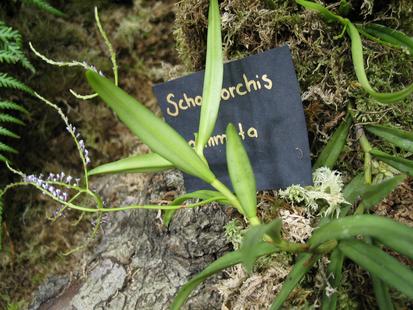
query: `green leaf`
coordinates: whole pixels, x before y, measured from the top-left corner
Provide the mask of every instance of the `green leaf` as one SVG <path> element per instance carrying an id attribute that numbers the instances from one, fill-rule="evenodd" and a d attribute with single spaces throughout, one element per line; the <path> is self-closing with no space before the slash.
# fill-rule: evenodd
<path id="1" fill-rule="evenodd" d="M 264 236 L 266 235 L 270 236 L 274 243 L 277 243 L 281 241 L 281 233 L 282 223 L 281 219 L 277 219 L 268 224 L 263 224 L 255 226 L 250 227 L 243 238 L 241 246 L 240 251 L 242 255 L 242 262 L 246 270 L 250 273 L 252 272 L 255 262 L 259 256 L 261 256 L 259 251 L 257 251 L 256 245 L 262 242 Z"/>
<path id="2" fill-rule="evenodd" d="M 365 190 L 366 187 L 370 185 L 366 184 L 365 185 L 364 175 L 365 174 L 361 173 L 352 179 L 350 183 L 346 185 L 343 191 L 343 195 L 346 201 L 352 204 L 354 204 L 361 195 Z"/>
<path id="3" fill-rule="evenodd" d="M 405 173 L 410 176 L 413 176 L 413 161 L 398 157 L 391 155 L 376 149 L 372 149 L 371 154 L 378 159 L 393 167 L 402 172 Z"/>
<path id="4" fill-rule="evenodd" d="M 357 25 L 357 27 L 363 35 L 366 34 L 370 38 L 374 39 L 378 39 L 380 43 L 384 42 L 389 44 L 394 47 L 396 47 L 407 50 L 409 54 L 413 56 L 413 39 L 402 32 L 387 27 L 379 24 L 371 23 L 372 24 L 361 25 Z"/>
<path id="5" fill-rule="evenodd" d="M 373 285 L 373 289 L 376 299 L 377 304 L 380 310 L 393 310 L 394 308 L 389 291 L 387 285 L 376 276 L 372 274 L 371 273 L 371 277 Z"/>
<path id="6" fill-rule="evenodd" d="M 384 139 L 392 144 L 397 146 L 406 151 L 413 152 L 413 133 L 398 129 L 377 125 L 366 125 L 364 128 L 371 133 Z"/>
<path id="7" fill-rule="evenodd" d="M 15 133 L 5 128 L 0 126 L 0 135 L 9 137 L 18 139 L 21 137 L 15 134 Z"/>
<path id="8" fill-rule="evenodd" d="M 198 135 L 197 136 L 195 149 L 199 155 L 203 154 L 203 148 L 207 143 L 209 138 L 213 132 L 218 114 L 221 97 L 221 93 L 223 78 L 223 61 L 222 48 L 221 27 L 220 14 L 218 0 L 210 0 L 209 9 L 207 47 L 206 64 L 204 80 L 201 111 Z"/>
<path id="9" fill-rule="evenodd" d="M 0 87 L 7 88 L 15 89 L 23 91 L 29 94 L 33 94 L 33 90 L 27 86 L 23 83 L 19 81 L 13 77 L 5 73 L 0 73 Z"/>
<path id="10" fill-rule="evenodd" d="M 256 207 L 257 203 L 256 196 L 256 183 L 254 174 L 247 154 L 240 138 L 235 128 L 232 124 L 228 124 L 226 132 L 227 143 L 226 146 L 226 156 L 229 175 L 234 189 L 237 196 L 240 201 L 244 213 L 249 221 L 253 223 L 259 222 L 256 216 Z"/>
<path id="11" fill-rule="evenodd" d="M 399 262 L 398 260 L 382 251 L 377 247 L 358 240 L 349 240 L 347 241 L 341 241 L 338 246 L 341 251 L 348 257 L 363 268 L 380 279 L 385 283 L 395 288 L 410 298 L 413 298 L 413 271 Z"/>
<path id="12" fill-rule="evenodd" d="M 352 9 L 351 3 L 349 1 L 345 0 L 341 0 L 340 2 L 339 11 L 342 16 L 348 16 Z"/>
<path id="13" fill-rule="evenodd" d="M 316 162 L 313 167 L 314 170 L 319 168 L 325 166 L 332 169 L 336 163 L 345 145 L 346 141 L 352 121 L 350 114 L 349 114 L 340 125 L 334 133 L 320 154 Z"/>
<path id="14" fill-rule="evenodd" d="M 183 203 L 187 200 L 192 199 L 208 200 L 209 202 L 212 198 L 213 199 L 217 202 L 226 203 L 224 204 L 229 204 L 229 203 L 226 197 L 219 192 L 210 190 L 199 190 L 199 191 L 188 193 L 176 198 L 171 204 L 172 205 L 179 205 Z M 163 216 L 163 221 L 164 225 L 168 226 L 173 216 L 177 210 L 166 210 Z"/>
<path id="15" fill-rule="evenodd" d="M 19 104 L 9 101 L 0 101 L 0 109 L 13 110 L 19 111 L 25 113 L 25 114 L 29 114 L 28 110 L 24 108 L 21 104 Z"/>
<path id="16" fill-rule="evenodd" d="M 17 154 L 18 152 L 17 150 L 1 142 L 0 143 L 0 151 L 5 152 Z"/>
<path id="17" fill-rule="evenodd" d="M 8 123 L 12 123 L 23 126 L 24 124 L 25 126 L 24 122 L 23 122 L 19 119 L 10 115 L 1 113 L 0 116 L 0 122 L 3 123 L 7 122 Z"/>
<path id="18" fill-rule="evenodd" d="M 357 215 L 355 216 L 349 216 L 333 220 L 317 229 L 313 234 L 309 241 L 312 250 L 313 249 L 325 242 L 331 240 L 341 240 L 353 238 L 361 235 L 371 237 L 388 247 L 412 259 L 413 259 L 413 228 L 406 226 L 388 218 L 372 215 Z"/>
<path id="19" fill-rule="evenodd" d="M 238 250 L 233 252 L 229 253 L 218 259 L 207 267 L 200 273 L 194 277 L 188 282 L 180 288 L 170 308 L 170 309 L 174 310 L 178 310 L 182 307 L 189 296 L 194 289 L 205 280 L 209 277 L 218 272 L 224 269 L 235 265 L 240 263 L 242 259 L 242 255 Z M 256 250 L 261 256 L 268 255 L 273 253 L 278 252 L 278 248 L 273 245 L 266 243 L 262 242 L 256 245 Z"/>
<path id="20" fill-rule="evenodd" d="M 132 132 L 136 135 L 156 153 L 170 162 L 183 171 L 191 175 L 198 177 L 208 183 L 214 182 L 215 177 L 207 165 L 193 150 L 184 139 L 176 131 L 141 104 L 115 85 L 109 80 L 92 71 L 88 71 L 86 74 L 88 81 L 91 86 L 108 105 L 116 112 L 118 116 Z"/>
<path id="21" fill-rule="evenodd" d="M 51 14 L 62 17 L 65 15 L 63 12 L 51 6 L 47 1 L 43 0 L 23 0 L 23 3 L 36 6 L 40 9 Z"/>
<path id="22" fill-rule="evenodd" d="M 378 184 L 370 185 L 366 184 L 359 189 L 363 191 L 359 193 L 362 200 L 360 204 L 363 210 L 367 210 L 373 207 L 379 203 L 383 200 L 398 186 L 406 179 L 406 175 L 399 175 L 394 177 L 387 179 Z"/>
<path id="23" fill-rule="evenodd" d="M 340 252 L 337 248 L 333 250 L 330 256 L 330 261 L 328 265 L 327 271 L 327 275 L 329 283 L 336 291 L 330 296 L 326 296 L 326 292 L 324 292 L 322 302 L 322 310 L 335 310 L 337 305 L 337 301 L 338 295 L 337 293 L 342 279 L 342 269 L 344 260 L 344 256 L 341 251 Z"/>
<path id="24" fill-rule="evenodd" d="M 282 287 L 271 306 L 271 310 L 281 309 L 283 304 L 293 290 L 299 283 L 304 276 L 312 267 L 320 257 L 319 255 L 314 255 L 306 253 L 300 255 L 296 263 L 284 282 Z"/>
<path id="25" fill-rule="evenodd" d="M 367 184 L 366 185 L 364 175 L 365 174 L 361 173 L 354 178 L 344 189 L 342 194 L 347 202 L 351 203 L 351 205 L 347 205 L 342 208 L 342 212 L 340 212 L 340 216 L 346 216 L 350 209 L 352 205 L 356 203 L 357 200 L 361 200 L 363 205 L 363 209 L 369 209 L 380 202 L 387 197 L 389 193 L 393 191 L 397 186 L 403 182 L 406 176 L 402 175 L 387 179 L 380 183 L 375 185 Z"/>
<path id="26" fill-rule="evenodd" d="M 363 53 L 362 42 L 359 33 L 357 29 L 352 23 L 348 21 L 347 24 L 347 32 L 351 39 L 351 46 L 352 58 L 355 71 L 357 77 L 359 82 L 364 90 L 377 100 L 384 103 L 390 103 L 402 100 L 408 96 L 413 92 L 413 83 L 403 89 L 402 90 L 390 93 L 380 93 L 374 90 L 371 86 L 367 78 L 364 65 Z"/>
<path id="27" fill-rule="evenodd" d="M 325 18 L 329 21 L 341 21 L 342 19 L 343 18 L 333 13 L 329 10 L 320 4 L 310 1 L 300 0 L 296 0 L 296 4 L 297 3 L 301 5 L 307 9 L 314 10 L 318 12 Z"/>
<path id="28" fill-rule="evenodd" d="M 88 172 L 89 175 L 105 174 L 118 173 L 139 173 L 156 172 L 170 169 L 174 168 L 173 164 L 163 158 L 155 153 L 151 153 L 147 154 L 142 154 L 136 155 L 123 159 L 110 163 L 105 164 L 95 168 Z"/>

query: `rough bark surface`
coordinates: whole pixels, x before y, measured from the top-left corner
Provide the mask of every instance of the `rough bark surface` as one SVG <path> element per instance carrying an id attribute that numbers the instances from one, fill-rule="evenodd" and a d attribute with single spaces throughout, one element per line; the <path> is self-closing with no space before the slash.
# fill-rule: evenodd
<path id="1" fill-rule="evenodd" d="M 184 209 L 177 212 L 168 229 L 164 227 L 156 211 L 139 210 L 111 214 L 108 223 L 104 225 L 104 234 L 100 243 L 93 251 L 92 255 L 85 259 L 84 270 L 73 271 L 76 276 L 64 276 L 49 279 L 36 293 L 30 309 L 75 309 L 79 310 L 106 309 L 167 309 L 178 289 L 189 279 L 230 248 L 229 244 L 225 237 L 224 228 L 228 218 L 221 206 L 209 206 L 193 209 Z M 105 177 L 94 183 L 97 189 L 110 204 L 147 204 L 161 201 L 171 195 L 183 193 L 182 176 L 174 171 L 153 175 L 129 175 Z M 212 283 L 207 283 L 194 293 L 186 305 L 187 309 L 220 309 L 221 297 L 210 288 Z"/>

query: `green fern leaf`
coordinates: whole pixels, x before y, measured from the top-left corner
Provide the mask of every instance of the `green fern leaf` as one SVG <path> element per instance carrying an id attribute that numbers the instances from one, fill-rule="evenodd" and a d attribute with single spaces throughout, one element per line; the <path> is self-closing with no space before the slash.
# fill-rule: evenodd
<path id="1" fill-rule="evenodd" d="M 9 137 L 18 139 L 21 137 L 19 136 L 13 132 L 5 128 L 0 126 L 0 135 Z"/>
<path id="2" fill-rule="evenodd" d="M 11 110 L 19 111 L 26 114 L 29 114 L 28 110 L 23 107 L 22 105 L 9 101 L 0 101 L 0 109 Z"/>
<path id="3" fill-rule="evenodd" d="M 3 52 L 7 58 L 8 55 L 18 60 L 13 63 L 15 63 L 20 62 L 24 68 L 25 68 L 35 73 L 35 69 L 23 52 L 21 43 L 17 42 L 12 42 L 14 43 L 9 43 L 5 45 L 5 49 L 2 51 L 0 51 L 0 53 Z M 1 56 L 0 58 L 0 63 L 1 61 Z"/>
<path id="4" fill-rule="evenodd" d="M 20 60 L 19 56 L 7 50 L 0 50 L 0 61 L 1 63 L 5 63 L 14 64 L 20 61 Z"/>
<path id="5" fill-rule="evenodd" d="M 0 21 L 0 41 L 3 41 L 1 42 L 6 43 L 10 41 L 14 41 L 18 43 L 22 41 L 20 33 L 12 28 L 5 25 L 5 23 Z"/>
<path id="6" fill-rule="evenodd" d="M 7 26 L 2 22 L 0 20 L 0 63 L 11 63 L 13 64 L 19 62 L 21 63 L 23 67 L 35 73 L 35 69 L 23 52 L 22 49 L 22 38 L 19 32 Z"/>
<path id="7" fill-rule="evenodd" d="M 26 125 L 21 120 L 17 118 L 7 114 L 0 114 L 0 123 L 2 122 L 13 123 L 19 125 Z"/>
<path id="8" fill-rule="evenodd" d="M 51 14 L 58 16 L 64 16 L 64 13 L 57 9 L 53 7 L 47 2 L 44 0 L 23 0 L 21 1 L 25 4 L 37 6 L 40 9 Z"/>
<path id="9" fill-rule="evenodd" d="M 11 153 L 17 154 L 18 152 L 17 150 L 1 142 L 0 143 L 0 151 Z"/>
<path id="10" fill-rule="evenodd" d="M 34 67 L 25 55 L 21 52 L 21 54 L 19 58 L 19 61 L 23 67 L 29 70 L 33 73 L 37 72 L 36 71 Z"/>
<path id="11" fill-rule="evenodd" d="M 33 90 L 27 86 L 23 83 L 11 76 L 6 73 L 0 73 L 0 87 L 16 89 L 24 91 L 30 94 L 33 94 Z"/>

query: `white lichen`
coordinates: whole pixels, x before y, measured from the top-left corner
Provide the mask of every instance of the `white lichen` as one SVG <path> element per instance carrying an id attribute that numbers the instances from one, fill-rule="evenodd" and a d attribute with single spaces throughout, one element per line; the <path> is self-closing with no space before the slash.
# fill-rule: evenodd
<path id="1" fill-rule="evenodd" d="M 279 193 L 280 198 L 284 199 L 293 204 L 303 205 L 308 208 L 312 213 L 321 214 L 324 216 L 339 216 L 341 206 L 348 204 L 343 195 L 342 192 L 344 185 L 341 174 L 338 171 L 332 170 L 326 167 L 322 167 L 314 171 L 313 176 L 313 181 L 314 185 L 312 186 L 303 187 L 298 185 L 293 185 L 284 190 L 280 190 Z"/>

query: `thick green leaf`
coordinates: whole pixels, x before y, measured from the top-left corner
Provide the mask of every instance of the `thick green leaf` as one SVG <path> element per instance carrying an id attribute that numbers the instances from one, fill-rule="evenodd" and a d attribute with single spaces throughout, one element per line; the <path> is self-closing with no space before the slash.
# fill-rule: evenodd
<path id="1" fill-rule="evenodd" d="M 179 205 L 181 204 L 187 200 L 192 199 L 209 200 L 213 199 L 217 202 L 226 203 L 224 204 L 229 204 L 229 203 L 226 197 L 219 192 L 210 190 L 201 190 L 194 192 L 185 194 L 176 198 L 171 204 L 172 205 Z M 176 210 L 169 210 L 164 213 L 163 217 L 163 221 L 164 225 L 168 226 L 174 214 L 175 214 Z"/>
<path id="2" fill-rule="evenodd" d="M 325 18 L 329 21 L 341 21 L 342 19 L 343 18 L 333 13 L 329 10 L 320 4 L 310 1 L 300 0 L 296 0 L 296 4 L 297 3 L 301 5 L 307 9 L 314 10 L 318 12 Z"/>
<path id="3" fill-rule="evenodd" d="M 86 74 L 88 81 L 91 86 L 99 95 L 117 114 L 120 119 L 124 122 L 126 126 L 155 152 L 176 166 L 176 167 L 189 174 L 200 178 L 209 184 L 214 181 L 215 177 L 207 165 L 193 150 L 184 139 L 171 127 L 155 115 L 140 103 L 119 88 L 109 80 L 92 71 L 88 71 Z"/>
<path id="4" fill-rule="evenodd" d="M 170 309 L 174 310 L 178 310 L 182 307 L 189 296 L 194 289 L 205 280 L 209 277 L 218 272 L 224 269 L 235 265 L 240 263 L 242 259 L 242 255 L 239 251 L 235 251 L 227 254 L 222 257 L 218 259 L 207 267 L 200 273 L 194 277 L 188 282 L 180 288 L 170 308 Z M 260 242 L 262 243 L 256 244 L 256 250 L 261 256 L 268 255 L 273 253 L 278 252 L 278 248 L 265 242 Z"/>
<path id="5" fill-rule="evenodd" d="M 331 294 L 333 295 L 327 296 L 326 291 L 324 291 L 322 302 L 322 310 L 335 310 L 337 305 L 337 300 L 338 296 L 337 292 L 341 283 L 342 277 L 342 269 L 344 260 L 344 256 L 341 251 L 340 252 L 337 248 L 332 251 L 330 258 L 330 261 L 327 270 L 327 275 L 329 283 L 336 291 Z"/>
<path id="6" fill-rule="evenodd" d="M 389 142 L 397 146 L 406 151 L 413 152 L 413 133 L 398 129 L 377 125 L 368 125 L 364 127 L 370 132 L 375 135 L 380 137 Z"/>
<path id="7" fill-rule="evenodd" d="M 346 201 L 347 201 L 353 205 L 365 190 L 363 187 L 370 186 L 365 184 L 364 175 L 365 174 L 361 173 L 352 179 L 350 183 L 346 185 L 343 191 L 343 195 Z"/>
<path id="8" fill-rule="evenodd" d="M 234 189 L 237 196 L 240 201 L 243 211 L 247 218 L 252 224 L 256 224 L 258 220 L 256 214 L 256 207 L 257 203 L 256 196 L 256 183 L 254 174 L 248 156 L 236 129 L 232 124 L 228 124 L 226 132 L 227 143 L 226 146 L 226 156 L 229 175 Z"/>
<path id="9" fill-rule="evenodd" d="M 377 304 L 380 310 L 390 310 L 394 309 L 389 292 L 387 285 L 376 276 L 375 275 L 370 273 L 370 278 L 371 276 L 373 286 L 373 290 L 375 294 Z M 364 241 L 369 244 L 373 244 L 377 246 L 377 243 L 375 242 L 370 238 L 366 237 Z"/>
<path id="10" fill-rule="evenodd" d="M 256 245 L 262 242 L 263 238 L 267 235 L 276 243 L 280 242 L 281 238 L 281 233 L 282 223 L 281 219 L 277 219 L 268 224 L 263 224 L 255 226 L 250 227 L 243 238 L 241 246 L 240 251 L 242 255 L 242 262 L 246 270 L 251 273 L 253 269 L 255 262 L 260 255 L 260 251 L 257 251 Z"/>
<path id="11" fill-rule="evenodd" d="M 358 215 L 356 216 L 349 216 L 333 220 L 317 229 L 309 240 L 309 244 L 312 250 L 313 249 L 325 242 L 331 240 L 341 240 L 353 238 L 362 235 L 371 237 L 388 247 L 393 249 L 402 254 L 412 259 L 413 259 L 413 228 L 406 226 L 388 218 L 372 215 Z"/>
<path id="12" fill-rule="evenodd" d="M 376 299 L 377 304 L 380 310 L 393 310 L 394 308 L 389 291 L 389 290 L 386 284 L 376 276 L 372 274 L 371 275 L 370 274 L 372 281 L 373 285 L 373 288 Z"/>
<path id="13" fill-rule="evenodd" d="M 105 174 L 118 173 L 137 173 L 154 172 L 161 171 L 174 168 L 173 164 L 163 158 L 159 155 L 155 153 L 150 153 L 148 154 L 142 154 L 136 155 L 123 159 L 110 163 L 105 164 L 95 168 L 88 172 L 89 175 Z"/>
<path id="14" fill-rule="evenodd" d="M 358 240 L 348 240 L 346 241 L 341 241 L 338 246 L 344 255 L 348 257 L 363 268 L 380 279 L 387 284 L 395 288 L 410 298 L 413 298 L 413 271 L 399 262 L 398 260 L 382 251 L 377 247 Z"/>
<path id="15" fill-rule="evenodd" d="M 204 80 L 201 111 L 198 135 L 197 136 L 195 148 L 198 154 L 203 154 L 203 148 L 207 143 L 209 138 L 213 132 L 218 114 L 221 97 L 221 93 L 223 78 L 223 61 L 222 48 L 221 27 L 220 14 L 218 0 L 210 0 L 209 9 L 207 47 L 206 64 Z"/>
<path id="16" fill-rule="evenodd" d="M 370 38 L 374 39 L 378 39 L 380 43 L 384 42 L 390 44 L 391 46 L 401 48 L 409 51 L 409 54 L 413 56 L 413 39 L 402 32 L 387 27 L 379 24 L 371 23 L 372 24 L 361 25 L 357 25 L 357 27 L 363 35 L 366 34 Z"/>
<path id="17" fill-rule="evenodd" d="M 313 167 L 314 170 L 321 167 L 325 166 L 331 169 L 333 168 L 341 153 L 345 145 L 349 130 L 352 123 L 352 119 L 350 113 L 336 130 L 326 145 L 323 149 Z"/>
<path id="18" fill-rule="evenodd" d="M 362 192 L 360 194 L 361 201 L 360 206 L 363 210 L 367 210 L 373 207 L 379 203 L 384 199 L 399 185 L 406 179 L 406 175 L 400 175 L 387 179 L 378 184 L 370 185 L 365 185 L 361 187 Z"/>
<path id="19" fill-rule="evenodd" d="M 346 200 L 353 205 L 357 200 L 361 200 L 361 205 L 362 203 L 364 209 L 369 209 L 377 204 L 387 197 L 389 193 L 393 191 L 397 186 L 403 182 L 406 176 L 402 175 L 397 176 L 386 180 L 378 184 L 373 185 L 365 183 L 364 175 L 365 174 L 361 173 L 354 178 L 343 190 L 343 195 Z M 351 205 L 347 205 L 342 208 L 339 216 L 346 216 L 351 208 Z"/>
<path id="20" fill-rule="evenodd" d="M 403 89 L 402 90 L 390 93 L 380 93 L 374 90 L 371 86 L 367 78 L 364 65 L 363 53 L 362 42 L 359 33 L 357 29 L 352 23 L 348 21 L 347 24 L 347 32 L 351 39 L 351 44 L 352 58 L 355 71 L 357 77 L 359 82 L 365 91 L 369 93 L 372 97 L 381 102 L 386 103 L 390 103 L 402 100 L 408 96 L 413 92 L 413 83 Z"/>
<path id="21" fill-rule="evenodd" d="M 405 173 L 410 176 L 413 176 L 413 162 L 412 160 L 408 160 L 403 158 L 391 155 L 376 149 L 372 149 L 371 154 L 378 159 L 393 167 L 402 172 Z"/>
<path id="22" fill-rule="evenodd" d="M 270 309 L 273 310 L 281 309 L 282 306 L 285 301 L 294 288 L 296 288 L 299 283 L 304 276 L 312 267 L 320 257 L 319 255 L 314 255 L 305 253 L 299 256 L 298 260 L 284 282 L 282 287 L 280 291 L 277 295 Z"/>

